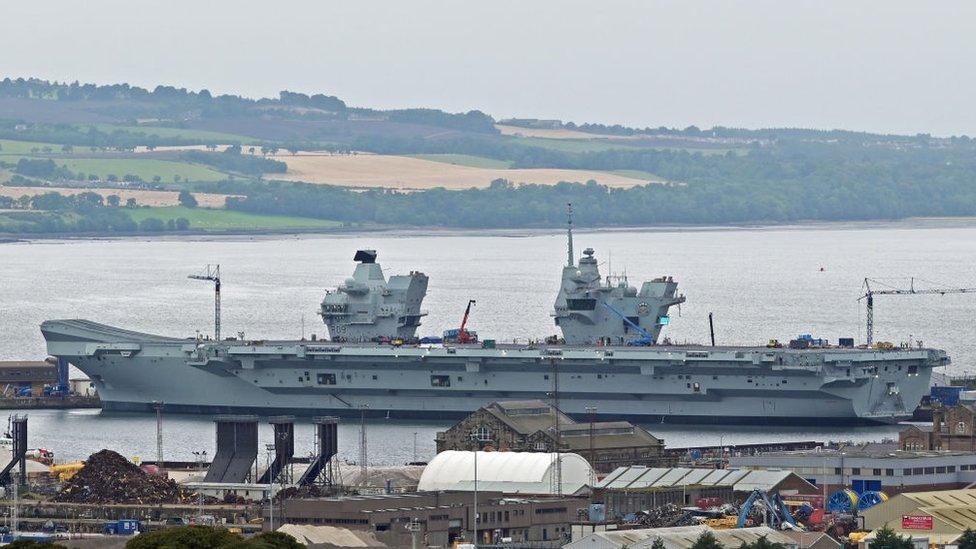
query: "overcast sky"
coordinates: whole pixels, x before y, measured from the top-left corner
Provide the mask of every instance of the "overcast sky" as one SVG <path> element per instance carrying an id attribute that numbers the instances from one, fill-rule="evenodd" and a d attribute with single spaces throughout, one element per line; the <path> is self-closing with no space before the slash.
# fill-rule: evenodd
<path id="1" fill-rule="evenodd" d="M 434 107 L 452 111 L 480 109 L 498 118 L 514 116 L 614 123 L 636 126 L 793 126 L 944 135 L 976 133 L 976 2 L 616 1 L 609 0 L 373 1 L 123 0 L 54 1 L 36 0 L 6 4 L 0 17 L 0 74 L 102 83 L 127 82 L 147 87 L 163 84 L 251 96 L 274 96 L 280 89 L 337 95 L 352 105 L 375 107 Z"/>

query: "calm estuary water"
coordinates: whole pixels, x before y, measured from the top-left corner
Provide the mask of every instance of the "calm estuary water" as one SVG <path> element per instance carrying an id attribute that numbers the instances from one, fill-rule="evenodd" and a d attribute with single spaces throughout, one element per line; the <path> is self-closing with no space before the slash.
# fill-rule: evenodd
<path id="1" fill-rule="evenodd" d="M 528 231 L 488 233 L 379 233 L 336 235 L 177 239 L 49 240 L 0 244 L 0 359 L 41 359 L 46 355 L 38 324 L 48 318 L 81 318 L 176 337 L 212 332 L 212 286 L 185 278 L 210 263 L 220 263 L 223 282 L 223 333 L 243 331 L 252 338 L 293 338 L 325 331 L 315 312 L 324 292 L 351 275 L 356 248 L 376 248 L 387 275 L 420 269 L 431 277 L 422 334 L 436 334 L 458 323 L 468 298 L 478 300 L 470 324 L 483 336 L 501 341 L 556 333 L 549 314 L 566 257 L 564 234 Z M 584 247 L 594 247 L 604 273 L 628 274 L 632 285 L 659 275 L 674 275 L 687 300 L 664 333 L 676 341 L 707 342 L 709 312 L 714 313 L 718 343 L 761 344 L 772 338 L 787 340 L 803 332 L 835 341 L 839 336 L 864 340 L 864 307 L 857 302 L 863 278 L 916 276 L 949 286 L 976 287 L 976 220 L 922 220 L 885 224 L 846 224 L 765 228 L 602 231 L 576 233 L 577 256 Z M 976 370 L 976 339 L 973 332 L 976 295 L 876 297 L 876 339 L 899 342 L 911 339 L 948 350 L 954 361 L 947 374 Z M 67 458 L 77 458 L 110 445 L 129 455 L 153 456 L 156 448 L 153 416 L 103 414 L 96 411 L 37 411 L 31 413 L 31 446 L 49 446 Z M 694 428 L 650 425 L 671 446 L 716 444 L 723 434 L 726 444 L 773 439 L 871 440 L 896 435 L 897 427 L 845 429 Z M 433 454 L 433 434 L 450 424 L 372 421 L 370 425 L 371 462 L 399 464 L 414 458 L 413 433 L 417 433 L 417 455 L 422 460 Z M 192 459 L 191 451 L 213 447 L 213 425 L 207 417 L 167 416 L 165 435 L 167 457 Z M 340 432 L 346 458 L 357 456 L 358 425 L 349 423 Z M 298 427 L 299 451 L 311 448 L 311 426 Z"/>

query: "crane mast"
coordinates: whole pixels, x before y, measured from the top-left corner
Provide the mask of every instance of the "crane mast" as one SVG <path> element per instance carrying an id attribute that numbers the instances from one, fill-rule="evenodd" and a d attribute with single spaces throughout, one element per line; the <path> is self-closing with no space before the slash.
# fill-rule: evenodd
<path id="1" fill-rule="evenodd" d="M 214 332 L 216 341 L 220 341 L 221 300 L 220 299 L 221 284 L 220 277 L 220 268 L 219 264 L 215 265 L 208 264 L 203 274 L 197 275 L 188 275 L 189 279 L 209 281 L 214 282 L 215 292 L 215 309 Z"/>
<path id="2" fill-rule="evenodd" d="M 873 345 L 874 315 L 874 296 L 879 295 L 938 295 L 972 293 L 976 293 L 976 288 L 947 288 L 943 287 L 927 288 L 915 288 L 916 277 L 910 277 L 908 287 L 896 287 L 877 279 L 865 278 L 862 287 L 864 293 L 857 301 L 866 300 L 866 342 L 869 347 Z M 883 289 L 873 289 L 871 283 L 878 285 L 888 286 Z"/>
<path id="3" fill-rule="evenodd" d="M 458 333 L 457 339 L 458 343 L 467 343 L 471 342 L 472 336 L 467 332 L 466 328 L 472 305 L 477 302 L 474 300 L 469 300 L 462 319 Z"/>

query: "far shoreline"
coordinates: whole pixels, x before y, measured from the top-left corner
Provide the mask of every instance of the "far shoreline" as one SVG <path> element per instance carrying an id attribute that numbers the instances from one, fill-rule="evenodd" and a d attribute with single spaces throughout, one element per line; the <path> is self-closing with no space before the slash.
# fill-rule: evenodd
<path id="1" fill-rule="evenodd" d="M 364 225 L 358 226 L 301 229 L 209 230 L 194 230 L 152 233 L 140 232 L 125 233 L 105 232 L 75 233 L 0 233 L 0 244 L 25 243 L 36 241 L 148 240 L 179 240 L 268 239 L 285 237 L 350 236 L 361 234 L 419 237 L 454 236 L 492 236 L 517 238 L 562 233 L 566 228 L 557 226 L 509 228 L 476 228 L 405 226 L 377 226 Z M 575 225 L 574 231 L 580 233 L 668 232 L 756 231 L 822 230 L 830 231 L 883 229 L 904 230 L 960 228 L 976 228 L 976 216 L 964 217 L 915 217 L 887 220 L 806 220 L 784 223 L 762 223 L 663 225 L 591 227 Z"/>

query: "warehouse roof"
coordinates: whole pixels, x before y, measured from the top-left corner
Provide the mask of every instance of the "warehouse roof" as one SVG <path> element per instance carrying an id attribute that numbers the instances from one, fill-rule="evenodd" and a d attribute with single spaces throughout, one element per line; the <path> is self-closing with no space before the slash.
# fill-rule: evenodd
<path id="1" fill-rule="evenodd" d="M 660 539 L 667 549 L 689 549 L 704 532 L 711 532 L 722 547 L 736 549 L 745 544 L 750 544 L 765 536 L 768 541 L 781 544 L 789 548 L 796 548 L 797 542 L 782 533 L 765 526 L 750 528 L 717 530 L 701 525 L 693 526 L 596 532 L 563 547 L 570 549 L 597 546 L 606 547 L 651 548 L 655 540 Z"/>
<path id="2" fill-rule="evenodd" d="M 756 489 L 767 491 L 773 489 L 791 476 L 797 476 L 792 471 L 780 470 L 713 469 L 680 467 L 670 468 L 653 468 L 641 466 L 629 466 L 617 468 L 596 485 L 597 488 L 628 490 L 663 488 L 686 486 L 708 486 L 719 487 L 728 486 L 739 492 L 750 492 Z"/>
<path id="3" fill-rule="evenodd" d="M 372 532 L 358 531 L 332 526 L 320 526 L 289 524 L 285 524 L 277 531 L 290 535 L 304 545 L 318 544 L 326 544 L 336 547 L 386 547 L 386 545 L 378 541 Z"/>
<path id="4" fill-rule="evenodd" d="M 479 490 L 495 490 L 507 493 L 548 494 L 553 493 L 553 481 L 555 473 L 555 458 L 557 454 L 530 452 L 477 452 L 477 478 Z M 445 451 L 436 455 L 425 468 L 419 480 L 418 491 L 473 490 L 475 475 L 475 452 L 465 451 Z M 579 455 L 570 453 L 558 454 L 561 464 L 562 493 L 572 493 L 589 484 L 592 473 L 589 463 Z"/>
<path id="5" fill-rule="evenodd" d="M 972 455 L 972 452 L 964 451 L 929 450 L 909 451 L 898 449 L 897 444 L 881 443 L 874 443 L 861 445 L 847 445 L 836 448 L 823 448 L 819 450 L 799 450 L 763 453 L 760 457 L 816 457 L 820 458 L 845 457 L 856 457 L 878 459 L 890 458 L 905 459 L 924 459 L 936 457 L 944 457 Z"/>
<path id="6" fill-rule="evenodd" d="M 976 489 L 961 489 L 957 490 L 951 490 L 920 492 L 905 492 L 895 497 L 904 497 L 915 502 L 920 506 L 931 507 L 962 505 L 976 506 Z"/>

